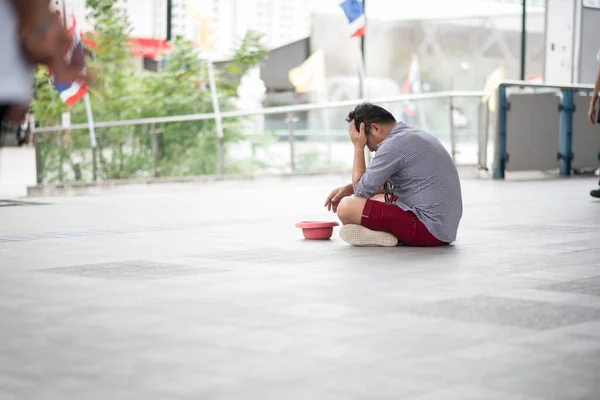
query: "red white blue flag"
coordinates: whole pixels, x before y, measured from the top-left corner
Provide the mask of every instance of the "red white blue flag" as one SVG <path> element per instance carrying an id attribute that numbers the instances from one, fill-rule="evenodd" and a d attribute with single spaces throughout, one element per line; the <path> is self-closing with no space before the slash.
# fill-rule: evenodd
<path id="1" fill-rule="evenodd" d="M 412 57 L 409 71 L 404 83 L 402 90 L 402 95 L 416 94 L 421 93 L 421 82 L 420 71 L 418 61 L 416 54 L 413 54 Z M 405 102 L 405 114 L 408 116 L 414 116 L 414 105 L 410 102 Z"/>
<path id="2" fill-rule="evenodd" d="M 366 27 L 366 20 L 361 0 L 346 0 L 339 4 L 344 12 L 348 20 L 350 27 L 351 32 L 352 32 L 350 37 L 359 37 L 365 35 Z"/>
<path id="3" fill-rule="evenodd" d="M 61 99 L 67 106 L 71 106 L 81 99 L 88 91 L 85 81 L 79 80 L 64 82 L 58 82 L 50 70 L 53 85 L 59 93 Z M 68 63 L 72 65 L 80 65 L 82 69 L 82 73 L 85 74 L 85 67 L 83 47 L 79 31 L 75 18 L 73 16 L 72 25 L 69 29 L 69 33 L 72 39 L 70 46 L 65 55 L 65 58 Z"/>

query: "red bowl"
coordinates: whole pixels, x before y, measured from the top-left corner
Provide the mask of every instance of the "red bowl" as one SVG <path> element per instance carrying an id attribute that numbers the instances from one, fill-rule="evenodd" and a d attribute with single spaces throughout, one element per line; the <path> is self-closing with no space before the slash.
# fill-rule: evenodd
<path id="1" fill-rule="evenodd" d="M 296 224 L 297 229 L 301 227 L 304 238 L 310 240 L 326 240 L 330 239 L 333 233 L 333 228 L 339 225 L 338 222 L 330 221 L 301 221 Z"/>

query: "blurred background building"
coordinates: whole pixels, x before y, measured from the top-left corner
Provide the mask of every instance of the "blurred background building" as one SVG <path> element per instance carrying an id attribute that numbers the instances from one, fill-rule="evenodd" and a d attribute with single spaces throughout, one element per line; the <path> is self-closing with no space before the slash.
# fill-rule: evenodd
<path id="1" fill-rule="evenodd" d="M 231 64 L 234 50 L 249 30 L 261 33 L 268 55 L 259 67 L 249 70 L 235 90 L 227 93 L 227 104 L 251 112 L 264 107 L 355 100 L 364 92 L 368 99 L 434 92 L 427 100 L 396 100 L 385 104 L 396 117 L 429 130 L 449 147 L 457 147 L 454 152 L 458 163 L 481 164 L 481 155 L 488 152 L 487 138 L 492 137 L 498 109 L 495 95 L 487 105 L 482 90 L 490 96 L 501 80 L 506 79 L 560 84 L 593 83 L 600 59 L 600 0 L 527 0 L 523 19 L 523 0 L 356 0 L 365 5 L 366 27 L 363 53 L 360 38 L 351 37 L 352 25 L 340 6 L 341 0 L 119 0 L 117 4 L 126 12 L 131 28 L 132 57 L 139 67 L 151 71 L 162 71 L 169 49 L 168 37 L 180 36 L 198 45 L 201 56 L 210 59 L 217 70 Z M 280 165 L 297 164 L 297 170 L 317 170 L 320 161 L 326 160 L 325 166 L 348 165 L 346 106 L 321 108 L 316 106 L 313 111 L 285 111 L 254 115 L 251 122 L 238 129 L 244 140 L 227 150 L 232 160 L 252 159 L 265 171 L 275 158 Z M 52 0 L 65 6 L 68 15 L 74 15 L 84 34 L 93 30 L 86 14 L 86 0 Z M 276 138 L 270 154 L 257 155 L 254 140 L 262 135 L 258 143 Z M 551 113 L 540 120 L 558 117 L 558 106 L 550 105 Z M 469 91 L 470 95 L 453 94 L 451 101 L 447 92 Z M 548 151 L 552 163 L 556 163 L 556 150 Z M 293 142 L 299 152 L 292 155 L 288 147 Z M 199 90 L 208 90 L 205 81 Z M 581 138 L 582 127 L 574 137 Z"/>
<path id="2" fill-rule="evenodd" d="M 360 92 L 359 68 L 361 60 L 359 39 L 350 37 L 347 20 L 340 7 L 340 0 L 121 0 L 120 4 L 126 11 L 132 26 L 133 54 L 143 69 L 159 70 L 167 45 L 167 7 L 171 6 L 171 33 L 195 42 L 219 67 L 227 63 L 236 44 L 251 29 L 262 34 L 270 55 L 259 70 L 249 72 L 249 87 L 263 87 L 265 93 L 251 100 L 254 105 L 258 98 L 264 107 L 290 104 L 357 99 Z M 407 1 L 368 0 L 366 4 L 367 32 L 365 39 L 364 89 L 368 97 L 381 97 L 432 91 L 481 90 L 494 79 L 520 79 L 522 65 L 522 0 L 433 0 Z M 575 1 L 549 0 L 553 10 L 548 10 L 546 0 L 527 0 L 526 8 L 524 80 L 541 81 L 550 76 L 552 81 L 576 82 L 580 80 L 590 81 L 597 64 L 593 55 L 584 54 L 581 62 L 575 60 L 577 41 L 593 47 L 596 35 L 575 36 L 581 26 L 565 25 L 563 16 L 584 13 Z M 446 125 L 447 118 L 434 101 L 399 105 L 394 112 L 403 118 L 432 127 Z M 90 27 L 86 20 L 85 0 L 65 0 L 85 29 Z M 466 127 L 479 116 L 476 108 L 458 106 L 456 118 Z M 302 91 L 289 79 L 292 70 L 305 81 L 319 82 L 318 86 L 303 85 Z M 267 122 L 267 128 L 285 129 L 285 120 Z M 308 122 L 320 116 L 305 115 L 302 119 Z M 333 121 L 343 120 L 343 115 L 330 115 Z M 600 16 L 597 23 L 587 22 L 588 27 L 600 26 Z M 552 33 L 546 32 L 549 24 L 553 26 Z M 588 14 L 593 11 L 586 0 Z"/>
<path id="3" fill-rule="evenodd" d="M 507 77 L 517 78 L 520 66 L 521 0 L 463 0 L 459 3 L 442 0 L 423 0 L 418 2 L 370 0 L 366 8 L 368 31 L 366 38 L 366 55 L 367 89 L 387 96 L 400 93 L 415 54 L 424 90 L 481 88 L 486 76 L 502 65 Z M 332 100 L 354 97 L 358 90 L 357 70 L 358 50 L 355 40 L 350 40 L 347 34 L 347 22 L 336 0 L 171 0 L 172 14 L 172 33 L 201 44 L 214 60 L 227 61 L 237 41 L 250 29 L 264 34 L 265 45 L 275 54 L 277 69 L 268 60 L 261 75 L 270 94 L 294 90 L 289 80 L 281 81 L 290 70 L 319 50 L 324 51 L 328 93 Z M 132 36 L 140 65 L 150 69 L 156 68 L 156 64 L 149 60 L 159 61 L 167 34 L 167 0 L 122 0 L 121 4 L 127 11 L 132 27 Z M 544 42 L 545 0 L 532 0 L 528 2 L 526 67 L 528 79 L 540 78 L 544 64 Z M 67 0 L 85 29 L 85 0 Z M 297 102 L 297 98 L 279 95 L 282 102 Z M 285 59 L 274 53 L 285 53 Z"/>
<path id="4" fill-rule="evenodd" d="M 406 1 L 368 0 L 366 7 L 368 33 L 366 37 L 366 71 L 368 76 L 367 89 L 385 94 L 396 94 L 404 84 L 412 60 L 416 57 L 423 90 L 481 88 L 487 76 L 501 66 L 507 78 L 519 78 L 520 66 L 522 0 L 422 0 L 418 2 Z M 284 73 L 267 64 L 263 67 L 270 74 L 261 74 L 270 93 L 294 90 L 289 80 L 282 85 L 280 77 L 318 50 L 324 51 L 328 92 L 334 99 L 348 97 L 358 93 L 356 40 L 350 40 L 347 34 L 347 22 L 339 6 L 340 0 L 121 0 L 120 4 L 126 10 L 131 22 L 135 56 L 139 58 L 140 66 L 150 69 L 157 68 L 167 35 L 167 6 L 171 5 L 171 33 L 196 42 L 216 61 L 226 61 L 237 43 L 249 29 L 262 33 L 265 45 L 273 52 L 285 53 L 290 62 L 282 64 L 283 59 L 274 54 L 278 69 L 287 69 Z M 527 0 L 525 79 L 540 80 L 550 73 L 545 68 L 548 40 L 546 25 L 553 15 L 546 12 L 547 0 Z M 85 11 L 85 0 L 64 0 L 76 15 L 84 30 L 89 29 Z M 562 0 L 551 0 L 554 12 L 570 14 L 564 7 L 571 7 L 576 14 L 581 7 Z M 576 32 L 580 27 L 567 24 L 564 29 Z M 586 0 L 583 7 L 590 7 L 594 0 Z M 589 79 L 587 72 L 581 71 L 582 78 Z"/>

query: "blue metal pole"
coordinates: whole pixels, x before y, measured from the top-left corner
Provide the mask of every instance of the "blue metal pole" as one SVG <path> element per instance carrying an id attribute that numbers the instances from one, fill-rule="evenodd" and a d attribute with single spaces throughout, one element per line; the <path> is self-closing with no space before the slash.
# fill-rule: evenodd
<path id="1" fill-rule="evenodd" d="M 508 104 L 507 100 L 506 89 L 504 86 L 500 86 L 498 93 L 499 99 L 498 126 L 498 158 L 496 161 L 493 173 L 493 179 L 504 179 L 505 175 L 506 162 L 507 158 L 506 154 L 507 128 L 507 118 Z"/>
<path id="2" fill-rule="evenodd" d="M 573 115 L 574 109 L 573 94 L 572 90 L 566 89 L 562 91 L 562 98 L 560 108 L 560 124 L 559 147 L 559 176 L 570 176 L 571 172 L 572 152 L 572 135 Z"/>

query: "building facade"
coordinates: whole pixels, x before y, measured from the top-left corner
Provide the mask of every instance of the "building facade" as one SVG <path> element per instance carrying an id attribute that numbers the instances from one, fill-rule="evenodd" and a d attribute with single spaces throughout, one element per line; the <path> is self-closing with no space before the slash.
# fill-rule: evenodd
<path id="1" fill-rule="evenodd" d="M 266 46 L 270 49 L 282 46 L 306 37 L 310 34 L 310 2 L 306 0 L 195 0 L 189 5 L 204 16 L 204 23 L 209 25 L 213 36 L 214 50 L 218 58 L 227 57 L 240 39 L 245 35 L 248 30 L 253 30 L 263 34 Z"/>
<path id="2" fill-rule="evenodd" d="M 306 0 L 171 0 L 171 30 L 173 38 L 178 35 L 201 45 L 204 50 L 211 53 L 218 59 L 226 59 L 249 29 L 263 34 L 266 46 L 271 49 L 290 43 L 309 36 L 311 19 L 310 2 Z M 125 9 L 132 29 L 131 37 L 143 39 L 147 44 L 151 40 L 165 40 L 167 36 L 167 0 L 119 0 L 117 4 Z M 91 24 L 86 19 L 85 0 L 58 0 L 57 3 L 65 3 L 68 11 L 76 16 L 82 30 L 87 31 L 91 30 Z"/>

